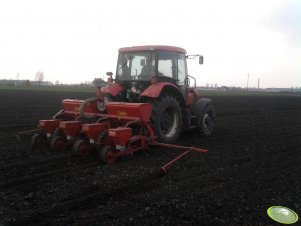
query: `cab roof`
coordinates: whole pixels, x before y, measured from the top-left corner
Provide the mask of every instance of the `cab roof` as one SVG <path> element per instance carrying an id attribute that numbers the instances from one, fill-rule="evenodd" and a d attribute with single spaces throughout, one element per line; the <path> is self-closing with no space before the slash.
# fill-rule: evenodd
<path id="1" fill-rule="evenodd" d="M 156 51 L 154 50 L 163 51 L 169 51 L 182 53 L 186 54 L 186 50 L 182 48 L 173 46 L 161 45 L 147 45 L 145 46 L 140 46 L 124 47 L 119 49 L 119 52 L 131 52 L 148 51 Z"/>

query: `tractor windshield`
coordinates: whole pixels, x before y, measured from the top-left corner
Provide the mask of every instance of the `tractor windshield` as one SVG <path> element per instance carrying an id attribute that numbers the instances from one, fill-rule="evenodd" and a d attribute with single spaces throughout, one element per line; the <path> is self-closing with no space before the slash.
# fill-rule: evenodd
<path id="1" fill-rule="evenodd" d="M 148 82 L 155 73 L 154 69 L 155 65 L 155 61 L 151 59 L 151 53 L 149 52 L 131 52 L 129 53 L 120 53 L 119 55 L 117 68 L 117 72 L 116 74 L 119 80 L 148 80 Z"/>

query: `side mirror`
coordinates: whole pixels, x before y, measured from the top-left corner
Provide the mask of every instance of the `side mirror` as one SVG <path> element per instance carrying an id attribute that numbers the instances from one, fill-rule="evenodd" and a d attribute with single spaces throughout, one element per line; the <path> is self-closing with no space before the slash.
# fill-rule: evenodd
<path id="1" fill-rule="evenodd" d="M 106 72 L 106 75 L 109 76 L 113 76 L 113 73 L 111 72 Z"/>
<path id="2" fill-rule="evenodd" d="M 199 56 L 199 64 L 203 64 L 203 63 L 204 59 L 203 61 L 203 56 Z"/>

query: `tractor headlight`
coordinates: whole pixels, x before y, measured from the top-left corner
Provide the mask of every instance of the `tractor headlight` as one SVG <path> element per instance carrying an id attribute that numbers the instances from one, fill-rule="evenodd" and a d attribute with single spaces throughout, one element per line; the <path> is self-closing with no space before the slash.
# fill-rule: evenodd
<path id="1" fill-rule="evenodd" d="M 97 106 L 99 111 L 103 112 L 107 109 L 105 109 L 105 104 L 102 100 L 101 102 L 97 102 Z"/>

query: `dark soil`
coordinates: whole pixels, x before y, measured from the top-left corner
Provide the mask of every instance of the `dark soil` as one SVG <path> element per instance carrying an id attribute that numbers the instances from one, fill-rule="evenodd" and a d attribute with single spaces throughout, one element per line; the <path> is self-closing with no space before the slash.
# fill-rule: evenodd
<path id="1" fill-rule="evenodd" d="M 73 157 L 71 151 L 59 152 L 45 151 L 31 152 L 29 140 L 18 143 L 14 136 L 16 132 L 34 128 L 39 119 L 49 119 L 60 107 L 62 98 L 89 98 L 89 94 L 19 91 L 0 91 L 0 225 L 240 225 L 279 225 L 266 215 L 267 208 L 273 205 L 282 205 L 291 208 L 301 215 L 301 98 L 292 96 L 217 96 L 213 98 L 217 113 L 217 124 L 212 137 L 204 138 L 192 131 L 184 132 L 177 144 L 206 148 L 210 151 L 206 154 L 191 154 L 175 164 L 164 177 L 158 176 L 159 167 L 182 151 L 163 149 L 151 149 L 120 160 L 112 166 L 103 166 L 94 154 L 84 158 Z"/>

